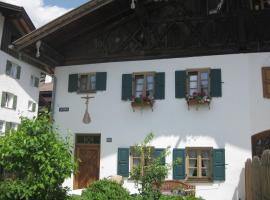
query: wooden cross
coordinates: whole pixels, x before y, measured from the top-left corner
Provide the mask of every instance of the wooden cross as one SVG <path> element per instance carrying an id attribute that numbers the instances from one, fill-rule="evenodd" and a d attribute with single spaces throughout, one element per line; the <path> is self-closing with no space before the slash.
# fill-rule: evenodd
<path id="1" fill-rule="evenodd" d="M 89 97 L 88 93 L 86 97 L 81 97 L 81 98 L 86 100 L 85 105 L 86 103 L 86 108 L 85 113 L 83 119 L 83 123 L 88 124 L 91 122 L 90 113 L 89 115 L 88 109 L 89 101 L 91 98 L 95 98 L 93 97 Z"/>

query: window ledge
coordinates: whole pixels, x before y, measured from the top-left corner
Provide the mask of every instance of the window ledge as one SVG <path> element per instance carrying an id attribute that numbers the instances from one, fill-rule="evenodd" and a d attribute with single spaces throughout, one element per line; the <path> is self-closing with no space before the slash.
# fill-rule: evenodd
<path id="1" fill-rule="evenodd" d="M 190 177 L 184 182 L 191 183 L 213 183 L 213 179 L 211 178 L 194 178 Z"/>

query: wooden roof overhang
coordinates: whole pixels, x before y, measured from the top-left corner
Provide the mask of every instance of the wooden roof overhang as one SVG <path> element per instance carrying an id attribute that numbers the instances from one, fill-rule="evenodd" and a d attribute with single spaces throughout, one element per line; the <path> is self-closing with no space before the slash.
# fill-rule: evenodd
<path id="1" fill-rule="evenodd" d="M 0 2 L 0 12 L 9 20 L 16 26 L 21 33 L 22 34 L 24 35 L 29 33 L 36 29 L 34 25 L 29 17 L 26 12 L 24 8 L 22 7 L 17 6 L 2 2 Z"/>
<path id="2" fill-rule="evenodd" d="M 31 57 L 52 70 L 57 66 L 75 65 L 106 62 L 120 61 L 195 56 L 253 52 L 270 51 L 270 27 L 267 26 L 270 15 L 270 10 L 258 11 L 248 8 L 248 3 L 242 4 L 228 4 L 233 0 L 228 0 L 226 6 L 222 12 L 211 15 L 204 9 L 204 5 L 194 4 L 195 1 L 185 0 L 172 0 L 166 1 L 144 0 L 136 1 L 136 9 L 131 9 L 131 0 L 92 0 L 28 34 L 14 42 L 14 50 Z M 36 54 L 37 50 L 36 45 L 38 41 L 42 42 L 40 50 L 41 56 L 36 59 Z"/>
<path id="3" fill-rule="evenodd" d="M 115 18 L 123 17 L 131 11 L 130 7 L 130 3 L 126 0 L 92 0 L 54 20 L 43 26 L 24 36 L 13 43 L 14 47 L 14 50 L 25 53 L 30 56 L 35 57 L 36 51 L 36 42 L 41 41 L 42 43 L 40 51 L 41 51 L 41 55 L 38 59 L 46 65 L 53 68 L 56 66 L 64 65 L 65 57 L 61 52 L 64 45 L 69 42 L 74 38 L 84 33 L 102 26 L 112 23 Z"/>

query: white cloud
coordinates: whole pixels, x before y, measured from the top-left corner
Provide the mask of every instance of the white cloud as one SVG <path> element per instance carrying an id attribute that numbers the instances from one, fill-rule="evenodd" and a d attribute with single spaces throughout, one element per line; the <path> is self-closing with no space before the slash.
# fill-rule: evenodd
<path id="1" fill-rule="evenodd" d="M 4 2 L 20 6 L 24 7 L 26 11 L 37 28 L 62 15 L 68 11 L 70 11 L 67 9 L 62 7 L 54 6 L 47 6 L 45 5 L 43 0 L 1 0 Z"/>

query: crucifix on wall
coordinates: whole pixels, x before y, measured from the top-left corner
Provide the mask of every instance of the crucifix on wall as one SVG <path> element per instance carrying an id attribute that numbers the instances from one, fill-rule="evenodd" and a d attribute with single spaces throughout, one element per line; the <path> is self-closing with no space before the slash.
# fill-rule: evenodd
<path id="1" fill-rule="evenodd" d="M 95 98 L 93 97 L 89 97 L 88 93 L 86 97 L 81 97 L 81 98 L 86 100 L 85 105 L 86 103 L 86 108 L 85 113 L 83 119 L 83 123 L 85 124 L 89 124 L 91 122 L 91 118 L 88 110 L 89 101 L 91 98 Z"/>

